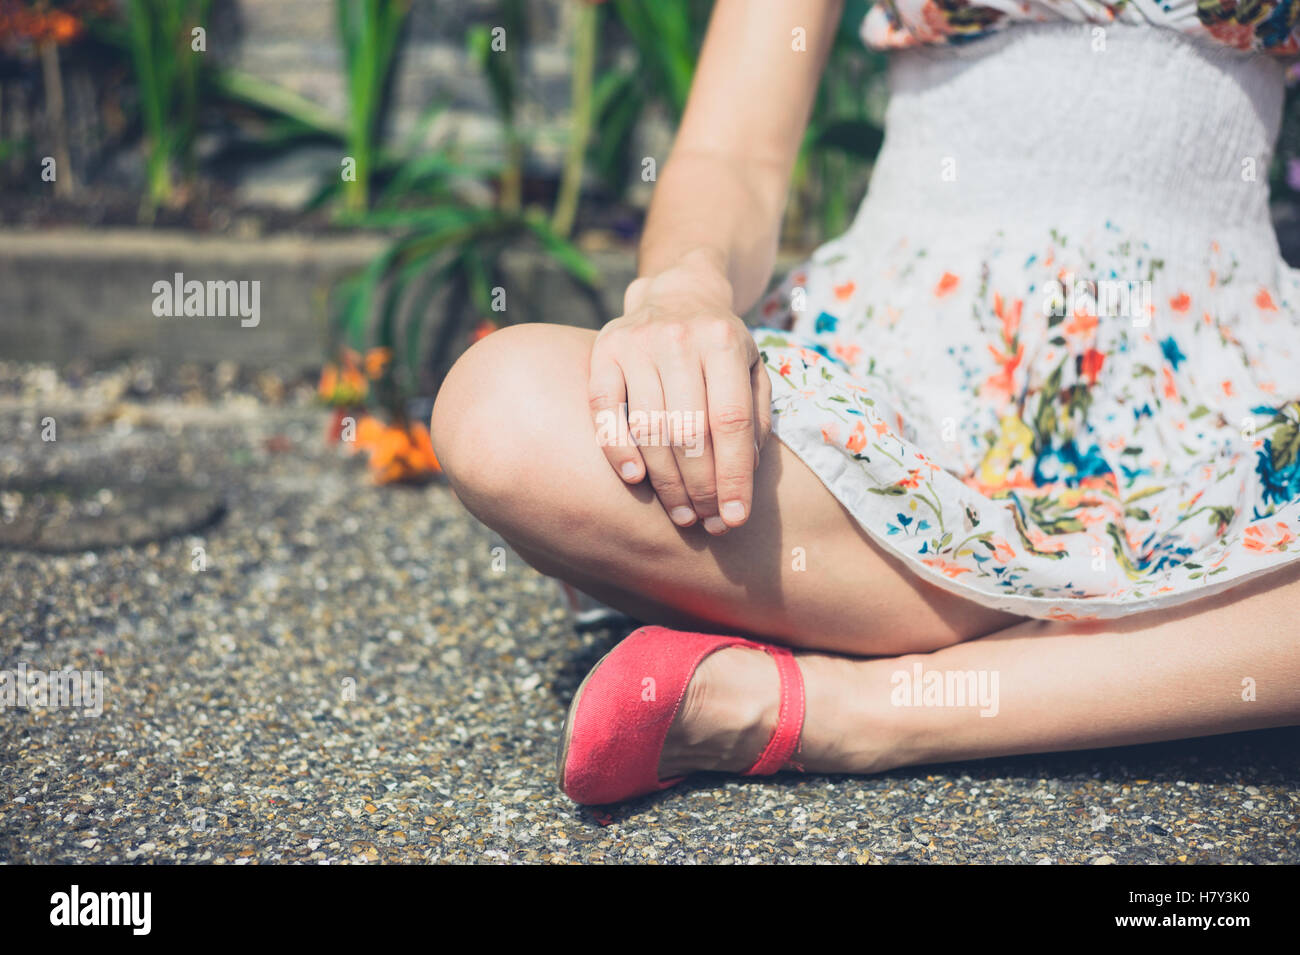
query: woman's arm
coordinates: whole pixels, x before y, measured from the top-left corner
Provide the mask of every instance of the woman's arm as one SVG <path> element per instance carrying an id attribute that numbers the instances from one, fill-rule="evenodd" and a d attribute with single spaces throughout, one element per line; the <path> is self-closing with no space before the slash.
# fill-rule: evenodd
<path id="1" fill-rule="evenodd" d="M 770 384 L 751 336 L 738 316 L 761 295 L 773 267 L 788 182 L 841 9 L 841 0 L 719 0 L 714 10 L 677 140 L 658 180 L 640 250 L 639 275 L 624 295 L 624 315 L 605 325 L 593 346 L 589 393 L 598 438 L 611 465 L 629 485 L 648 479 L 673 522 L 683 528 L 701 520 L 709 534 L 722 534 L 749 517 L 757 456 L 770 428 Z"/>
<path id="2" fill-rule="evenodd" d="M 735 312 L 745 312 L 763 292 L 772 272 L 789 182 L 827 54 L 839 21 L 843 0 L 719 0 L 713 12 L 685 113 L 670 156 L 661 171 L 640 247 L 639 276 L 652 276 L 675 265 L 686 254 L 705 249 L 733 285 Z"/>

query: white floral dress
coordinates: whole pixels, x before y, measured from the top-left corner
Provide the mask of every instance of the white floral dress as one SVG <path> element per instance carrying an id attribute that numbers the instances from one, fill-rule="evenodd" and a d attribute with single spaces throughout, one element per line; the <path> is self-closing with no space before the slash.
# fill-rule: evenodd
<path id="1" fill-rule="evenodd" d="M 866 198 L 850 231 L 822 247 L 759 305 L 755 336 L 773 384 L 774 433 L 809 465 L 876 542 L 933 583 L 985 605 L 1028 616 L 1071 620 L 1121 616 L 1203 597 L 1300 559 L 1300 279 L 1281 259 L 1268 213 L 1267 171 L 1280 120 L 1284 69 L 1277 59 L 1215 46 L 1176 31 L 1112 23 L 1100 51 L 1089 23 L 1021 25 L 961 46 L 917 46 L 892 55 L 886 139 Z"/>

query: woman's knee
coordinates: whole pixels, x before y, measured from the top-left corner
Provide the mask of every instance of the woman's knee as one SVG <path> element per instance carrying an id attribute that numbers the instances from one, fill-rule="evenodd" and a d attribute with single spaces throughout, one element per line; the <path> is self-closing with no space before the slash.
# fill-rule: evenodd
<path id="1" fill-rule="evenodd" d="M 524 502 L 557 451 L 573 438 L 565 434 L 580 424 L 592 331 L 553 325 L 530 324 L 505 327 L 471 346 L 454 365 L 438 393 L 431 421 L 432 438 L 440 463 L 461 500 L 479 519 L 491 525 L 506 511 Z"/>

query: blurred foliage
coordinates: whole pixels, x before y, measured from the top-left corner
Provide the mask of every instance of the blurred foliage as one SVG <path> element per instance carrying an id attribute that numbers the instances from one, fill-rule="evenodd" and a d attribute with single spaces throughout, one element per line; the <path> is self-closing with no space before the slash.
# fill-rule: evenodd
<path id="1" fill-rule="evenodd" d="M 344 178 L 345 205 L 349 211 L 358 212 L 369 208 L 371 176 L 390 99 L 389 93 L 399 41 L 409 12 L 410 0 L 336 0 L 337 33 L 342 47 L 349 108 L 346 139 L 347 157 L 356 164 L 350 175 Z"/>
<path id="2" fill-rule="evenodd" d="M 206 58 L 199 54 L 205 49 L 210 0 L 128 0 L 125 39 L 135 75 L 145 136 L 147 183 L 146 208 L 173 202 L 177 174 L 185 181 L 194 175 L 194 146 L 198 128 L 202 75 Z M 201 39 L 193 32 L 197 30 L 204 31 Z"/>
<path id="3" fill-rule="evenodd" d="M 528 246 L 539 250 L 584 288 L 591 290 L 599 277 L 593 265 L 566 237 L 574 217 L 580 186 L 589 108 L 579 108 L 569 138 L 577 145 L 566 162 L 556 203 L 550 215 L 540 208 L 523 206 L 522 191 L 527 141 L 516 120 L 523 102 L 522 64 L 528 32 L 523 0 L 504 0 L 495 24 L 468 30 L 466 49 L 485 77 L 505 146 L 499 157 L 471 155 L 453 142 L 430 148 L 423 144 L 437 110 L 428 113 L 405 147 L 385 163 L 389 174 L 371 209 L 343 216 L 343 223 L 393 233 L 391 244 L 359 274 L 341 282 L 334 297 L 333 326 L 343 342 L 355 348 L 384 347 L 402 359 L 392 368 L 401 396 L 421 386 L 423 374 L 440 379 L 475 327 L 492 327 L 512 313 L 505 310 L 503 258 L 509 250 Z M 573 19 L 575 49 L 574 98 L 589 96 L 600 7 L 584 5 Z"/>

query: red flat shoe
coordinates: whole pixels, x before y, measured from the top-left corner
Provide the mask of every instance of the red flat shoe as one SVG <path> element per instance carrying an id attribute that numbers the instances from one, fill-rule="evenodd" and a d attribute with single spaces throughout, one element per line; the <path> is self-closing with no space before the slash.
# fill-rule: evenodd
<path id="1" fill-rule="evenodd" d="M 768 775 L 784 769 L 798 748 L 805 714 L 804 683 L 798 666 L 790 650 L 735 637 L 683 632 L 649 625 L 632 633 L 597 663 L 579 687 L 565 721 L 557 767 L 560 788 L 576 802 L 588 805 L 610 804 L 671 787 L 686 777 L 659 780 L 658 767 L 666 737 L 697 667 L 710 654 L 725 648 L 740 647 L 763 650 L 774 658 L 780 678 L 781 700 L 777 724 L 766 747 L 745 775 Z"/>

